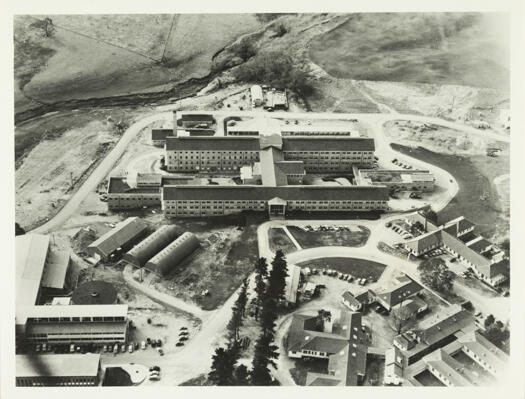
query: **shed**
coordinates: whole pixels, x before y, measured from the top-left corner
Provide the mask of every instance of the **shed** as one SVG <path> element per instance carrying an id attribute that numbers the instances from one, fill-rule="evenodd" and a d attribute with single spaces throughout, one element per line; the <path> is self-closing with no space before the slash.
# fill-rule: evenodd
<path id="1" fill-rule="evenodd" d="M 123 259 L 137 267 L 143 267 L 146 263 L 149 260 L 165 248 L 178 237 L 177 228 L 173 225 L 164 225 L 135 246 L 123 256 Z"/>
<path id="2" fill-rule="evenodd" d="M 145 264 L 145 268 L 157 274 L 166 275 L 183 260 L 197 249 L 200 245 L 198 239 L 191 232 L 186 232 L 162 250 Z"/>
<path id="3" fill-rule="evenodd" d="M 147 228 L 146 223 L 137 217 L 130 217 L 116 226 L 111 230 L 96 240 L 87 247 L 87 252 L 92 256 L 97 256 L 103 259 L 106 259 L 119 248 L 122 248 L 130 245 L 137 240 L 144 234 Z"/>

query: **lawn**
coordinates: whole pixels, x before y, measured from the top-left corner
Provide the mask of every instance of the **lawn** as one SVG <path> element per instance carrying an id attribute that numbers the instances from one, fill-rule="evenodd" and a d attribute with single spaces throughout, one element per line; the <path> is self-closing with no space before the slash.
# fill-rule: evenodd
<path id="1" fill-rule="evenodd" d="M 173 273 L 157 283 L 162 290 L 170 294 L 195 303 L 205 310 L 213 310 L 220 306 L 241 285 L 242 281 L 250 275 L 258 258 L 257 227 L 265 219 L 264 215 L 249 214 L 245 216 L 224 217 L 203 219 L 183 219 L 171 221 L 183 231 L 189 231 L 194 233 L 202 245 L 197 251 L 178 266 Z M 210 296 L 201 296 L 202 291 L 208 289 Z"/>
<path id="2" fill-rule="evenodd" d="M 462 215 L 476 223 L 478 233 L 486 235 L 490 238 L 499 231 L 508 230 L 509 226 L 505 214 L 502 210 L 498 193 L 490 178 L 486 175 L 488 167 L 481 168 L 478 161 L 473 162 L 472 157 L 468 157 L 436 153 L 421 147 L 411 148 L 396 144 L 391 144 L 393 149 L 409 156 L 434 164 L 452 174 L 459 184 L 459 191 L 455 198 L 438 214 L 438 223 L 443 223 Z M 496 162 L 493 158 L 484 157 L 485 163 Z"/>
<path id="3" fill-rule="evenodd" d="M 330 230 L 306 231 L 299 227 L 295 226 L 288 226 L 288 229 L 301 246 L 303 249 L 325 246 L 340 246 L 359 247 L 365 244 L 370 234 L 370 230 L 363 226 L 353 226 L 349 229 Z"/>
<path id="4" fill-rule="evenodd" d="M 278 249 L 282 250 L 284 254 L 286 254 L 297 251 L 296 247 L 282 228 L 271 228 L 269 231 L 269 241 L 270 249 L 274 254 Z"/>
<path id="5" fill-rule="evenodd" d="M 310 47 L 310 58 L 334 77 L 361 80 L 432 83 L 433 84 L 453 84 L 480 87 L 509 88 L 509 65 L 505 60 L 508 55 L 508 35 L 502 27 L 508 25 L 508 18 L 502 14 L 460 13 L 357 13 L 351 15 L 347 21 L 313 40 Z"/>
<path id="6" fill-rule="evenodd" d="M 321 258 L 299 263 L 298 266 L 305 268 L 305 267 L 323 269 L 332 269 L 344 273 L 352 274 L 355 278 L 370 278 L 375 281 L 381 276 L 386 266 L 380 263 L 364 259 L 335 257 L 328 257 L 326 258 Z"/>

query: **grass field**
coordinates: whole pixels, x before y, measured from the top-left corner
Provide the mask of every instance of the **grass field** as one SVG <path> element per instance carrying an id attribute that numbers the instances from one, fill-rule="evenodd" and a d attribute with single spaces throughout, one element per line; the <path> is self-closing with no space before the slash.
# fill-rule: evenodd
<path id="1" fill-rule="evenodd" d="M 159 15 L 109 15 L 50 16 L 55 25 L 54 34 L 44 38 L 42 29 L 34 26 L 35 19 L 28 16 L 17 16 L 14 21 L 15 31 L 15 76 L 18 88 L 15 102 L 17 112 L 36 105 L 27 98 L 49 103 L 73 99 L 104 97 L 151 91 L 159 91 L 170 87 L 174 84 L 195 77 L 205 77 L 210 71 L 213 55 L 240 35 L 257 29 L 262 25 L 253 14 L 207 14 Z"/>
<path id="2" fill-rule="evenodd" d="M 353 226 L 351 230 L 306 231 L 296 226 L 288 226 L 288 229 L 301 246 L 303 249 L 325 246 L 340 246 L 359 247 L 365 244 L 370 234 L 370 230 L 363 226 Z"/>
<path id="3" fill-rule="evenodd" d="M 282 228 L 270 228 L 268 234 L 270 250 L 274 253 L 278 250 L 282 250 L 284 254 L 286 254 L 297 251 L 296 247 Z"/>
<path id="4" fill-rule="evenodd" d="M 508 220 L 501 207 L 499 196 L 491 178 L 493 174 L 497 174 L 497 169 L 505 169 L 501 165 L 505 157 L 493 158 L 485 156 L 471 157 L 442 154 L 427 150 L 421 147 L 415 148 L 392 144 L 392 148 L 400 152 L 436 165 L 452 174 L 459 184 L 459 191 L 455 198 L 438 214 L 439 222 L 442 223 L 462 215 L 476 223 L 478 232 L 491 237 L 500 238 L 508 235 L 509 227 Z"/>
<path id="5" fill-rule="evenodd" d="M 348 273 L 352 275 L 356 278 L 372 278 L 373 280 L 377 280 L 383 272 L 386 266 L 380 263 L 364 259 L 333 257 L 329 257 L 325 258 L 321 258 L 299 263 L 297 266 L 322 269 L 332 269 L 344 273 Z"/>
<path id="6" fill-rule="evenodd" d="M 313 41 L 310 48 L 310 58 L 334 77 L 362 80 L 412 82 L 465 85 L 479 87 L 509 88 L 509 49 L 508 18 L 503 14 L 422 13 L 367 13 L 350 15 L 348 21 Z"/>

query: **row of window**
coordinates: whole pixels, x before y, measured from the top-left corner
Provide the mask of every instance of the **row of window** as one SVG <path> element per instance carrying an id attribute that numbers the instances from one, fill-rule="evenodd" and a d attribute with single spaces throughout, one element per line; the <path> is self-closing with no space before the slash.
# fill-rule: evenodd
<path id="1" fill-rule="evenodd" d="M 118 322 L 126 321 L 126 318 L 122 316 L 86 316 L 82 317 L 30 317 L 26 320 L 30 323 L 37 324 L 63 322 L 111 322 L 120 321 Z"/>

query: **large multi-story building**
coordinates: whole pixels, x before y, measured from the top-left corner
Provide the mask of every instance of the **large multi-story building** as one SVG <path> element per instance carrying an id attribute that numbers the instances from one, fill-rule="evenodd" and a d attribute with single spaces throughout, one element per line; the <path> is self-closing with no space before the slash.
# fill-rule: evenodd
<path id="1" fill-rule="evenodd" d="M 128 326 L 129 322 L 127 317 L 128 305 L 48 305 L 46 306 L 37 306 L 17 307 L 16 328 L 17 338 L 31 344 L 45 343 L 50 344 L 92 344 L 125 343 L 127 339 Z"/>
<path id="2" fill-rule="evenodd" d="M 275 187 L 251 185 L 223 186 L 213 185 L 200 186 L 186 185 L 184 186 L 164 186 L 161 191 L 163 212 L 168 217 L 186 217 L 228 215 L 245 211 L 267 211 L 270 216 L 284 216 L 287 211 L 326 212 L 333 211 L 337 212 L 352 211 L 364 212 L 369 211 L 382 211 L 388 209 L 388 191 L 386 187 L 374 186 L 367 187 L 353 186 L 279 186 Z"/>
<path id="3" fill-rule="evenodd" d="M 413 191 L 430 192 L 434 191 L 435 185 L 435 178 L 429 171 L 423 170 L 412 170 L 360 169 L 354 166 L 354 175 L 356 184 L 361 185 L 379 185 L 386 186 L 392 189 L 403 191 Z"/>
<path id="4" fill-rule="evenodd" d="M 268 148 L 256 137 L 166 137 L 166 163 L 168 172 L 204 172 L 211 173 L 216 172 L 237 173 L 242 166 L 249 165 L 260 161 L 260 151 Z M 282 137 L 282 153 L 285 161 L 303 161 L 306 172 L 313 173 L 335 173 L 345 171 L 351 171 L 353 165 L 372 166 L 374 161 L 374 140 L 369 138 L 331 137 Z"/>
<path id="5" fill-rule="evenodd" d="M 53 386 L 57 387 L 74 386 L 98 386 L 102 372 L 101 371 L 100 354 L 51 354 L 39 356 L 16 355 L 16 386 L 21 387 L 46 387 Z"/>

